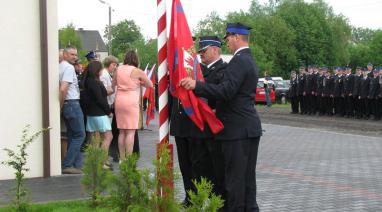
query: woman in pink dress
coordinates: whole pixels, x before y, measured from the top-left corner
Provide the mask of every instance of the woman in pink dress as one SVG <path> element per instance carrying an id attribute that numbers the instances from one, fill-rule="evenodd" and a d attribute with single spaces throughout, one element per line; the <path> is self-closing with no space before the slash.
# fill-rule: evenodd
<path id="1" fill-rule="evenodd" d="M 139 64 L 139 59 L 137 53 L 134 51 L 128 51 L 125 56 L 124 65 L 118 67 L 113 79 L 113 88 L 116 88 L 115 107 L 115 112 L 117 124 L 119 131 L 118 143 L 119 149 L 120 159 L 124 160 L 127 154 L 132 154 L 133 150 L 135 132 L 138 128 L 139 116 L 140 86 L 142 85 L 146 87 L 153 87 L 153 85 L 144 72 L 138 68 Z"/>

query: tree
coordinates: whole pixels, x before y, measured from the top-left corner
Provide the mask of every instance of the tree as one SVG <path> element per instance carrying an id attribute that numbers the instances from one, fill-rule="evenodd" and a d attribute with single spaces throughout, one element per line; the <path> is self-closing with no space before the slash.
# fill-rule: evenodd
<path id="1" fill-rule="evenodd" d="M 150 68 L 155 64 L 157 63 L 157 39 L 152 39 L 146 42 L 142 41 L 143 42 L 136 43 L 136 47 L 140 58 L 141 68 L 143 68 L 147 65 L 145 64 L 149 64 Z"/>
<path id="2" fill-rule="evenodd" d="M 75 26 L 71 23 L 66 26 L 66 27 L 59 29 L 59 48 L 64 48 L 68 46 L 73 46 L 80 50 L 82 49 L 82 43 L 80 39 L 75 30 Z"/>
<path id="3" fill-rule="evenodd" d="M 377 31 L 368 28 L 354 27 L 352 29 L 352 42 L 358 44 L 360 43 L 367 44 L 372 40 L 376 32 Z"/>
<path id="4" fill-rule="evenodd" d="M 364 66 L 368 63 L 372 61 L 371 55 L 371 51 L 368 45 L 362 44 L 352 44 L 349 48 L 349 52 L 350 58 L 349 62 L 350 66 L 354 68 L 358 66 Z"/>
<path id="5" fill-rule="evenodd" d="M 140 29 L 135 23 L 133 20 L 124 20 L 112 26 L 111 25 L 112 39 L 112 54 L 116 56 L 120 59 L 123 59 L 124 55 L 129 49 L 134 50 L 136 49 L 135 44 L 139 43 L 144 41 L 143 36 L 140 31 Z M 107 37 L 109 29 L 107 26 L 105 29 L 105 37 Z"/>
<path id="6" fill-rule="evenodd" d="M 373 38 L 370 43 L 371 56 L 373 64 L 379 66 L 381 66 L 382 64 L 382 31 L 376 32 Z"/>

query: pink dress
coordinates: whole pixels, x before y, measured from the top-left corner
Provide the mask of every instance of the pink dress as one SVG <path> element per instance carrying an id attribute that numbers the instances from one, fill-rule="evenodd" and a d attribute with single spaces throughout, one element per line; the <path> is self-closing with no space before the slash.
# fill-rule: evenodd
<path id="1" fill-rule="evenodd" d="M 139 119 L 139 110 L 140 88 L 140 80 L 136 79 L 130 77 L 132 70 L 137 67 L 127 65 L 123 65 L 118 68 L 116 77 L 116 84 L 117 88 L 115 102 L 115 109 L 117 125 L 118 129 L 138 129 Z"/>

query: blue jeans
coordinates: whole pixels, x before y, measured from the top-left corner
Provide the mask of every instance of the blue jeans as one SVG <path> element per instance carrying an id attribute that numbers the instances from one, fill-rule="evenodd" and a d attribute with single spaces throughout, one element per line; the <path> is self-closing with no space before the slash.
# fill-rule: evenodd
<path id="1" fill-rule="evenodd" d="M 79 101 L 65 101 L 63 108 L 63 116 L 67 130 L 68 148 L 66 156 L 63 163 L 63 167 L 66 168 L 70 167 L 81 168 L 82 166 L 82 155 L 80 151 L 81 150 L 81 146 L 84 141 L 85 137 L 85 133 L 83 113 L 80 106 Z"/>
<path id="2" fill-rule="evenodd" d="M 265 90 L 266 100 L 266 104 L 269 108 L 270 106 L 271 108 L 272 104 L 270 96 L 270 91 L 267 87 Z"/>

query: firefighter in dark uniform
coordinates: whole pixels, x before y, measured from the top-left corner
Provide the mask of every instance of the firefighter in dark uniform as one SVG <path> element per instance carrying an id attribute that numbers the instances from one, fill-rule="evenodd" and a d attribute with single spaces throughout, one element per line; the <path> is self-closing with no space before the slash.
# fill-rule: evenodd
<path id="1" fill-rule="evenodd" d="M 216 141 L 221 142 L 222 147 L 224 166 L 224 174 L 225 180 L 224 187 L 225 193 L 224 197 L 225 201 L 225 205 L 222 211 L 260 211 L 256 199 L 256 168 L 258 148 L 262 131 L 260 119 L 254 106 L 259 71 L 253 57 L 248 45 L 250 28 L 239 23 L 229 23 L 227 25 L 225 38 L 228 48 L 234 55 L 224 71 L 224 76 L 222 82 L 217 85 L 198 81 L 189 78 L 181 80 L 181 85 L 187 89 L 192 89 L 197 96 L 216 99 L 216 115 L 221 120 L 224 125 L 224 129 L 215 136 Z"/>
<path id="2" fill-rule="evenodd" d="M 354 110 L 355 114 L 355 118 L 359 119 L 362 117 L 360 99 L 359 100 L 360 91 L 360 87 L 362 76 L 362 69 L 361 67 L 357 67 L 356 69 L 356 73 L 354 77 L 353 94 Z"/>
<path id="3" fill-rule="evenodd" d="M 340 116 L 344 116 L 344 98 L 342 93 L 343 87 L 343 78 L 344 80 L 343 72 L 343 68 L 341 67 L 336 68 L 337 74 L 334 79 L 334 91 L 333 89 L 334 103 L 335 115 Z"/>
<path id="4" fill-rule="evenodd" d="M 314 116 L 316 113 L 319 109 L 319 104 L 317 96 L 318 83 L 319 77 L 319 71 L 318 67 L 314 66 L 313 68 L 313 72 L 312 81 L 313 82 L 312 87 L 311 105 L 311 112 Z"/>
<path id="5" fill-rule="evenodd" d="M 360 84 L 359 97 L 360 102 L 361 106 L 362 116 L 364 119 L 369 119 L 370 114 L 369 101 L 368 97 L 369 93 L 370 83 L 370 78 L 368 77 L 368 73 L 367 69 L 364 69 Z"/>
<path id="6" fill-rule="evenodd" d="M 225 69 L 228 64 L 222 60 L 221 56 L 221 47 L 222 43 L 220 39 L 216 36 L 204 36 L 200 37 L 199 44 L 199 50 L 198 52 L 200 56 L 202 64 L 202 71 L 205 82 L 215 84 L 219 84 L 223 78 Z M 201 164 L 198 166 L 203 166 L 206 174 L 213 183 L 213 190 L 215 194 L 223 196 L 224 186 L 223 188 L 224 179 L 224 175 L 221 173 L 224 167 L 222 161 L 223 158 L 221 148 L 221 143 L 216 141 L 212 137 L 212 133 L 210 138 L 200 147 L 205 148 L 199 152 L 205 152 L 206 147 L 212 163 L 212 167 Z M 212 108 L 210 109 L 216 110 L 216 101 L 212 99 L 208 99 L 208 105 Z M 205 163 L 210 164 L 210 162 Z M 204 163 L 202 160 L 201 163 Z"/>
<path id="7" fill-rule="evenodd" d="M 298 114 L 299 110 L 298 106 L 298 92 L 297 94 L 298 79 L 297 75 L 295 71 L 292 71 L 291 74 L 290 85 L 288 93 L 291 104 L 292 114 Z"/>
<path id="8" fill-rule="evenodd" d="M 300 67 L 299 70 L 299 74 L 297 77 L 297 91 L 298 99 L 300 110 L 300 114 L 306 114 L 307 112 L 306 104 L 304 94 L 304 89 L 306 78 L 305 67 Z"/>
<path id="9" fill-rule="evenodd" d="M 370 105 L 368 106 L 371 108 L 373 116 L 374 116 L 374 120 L 379 120 L 380 118 L 381 117 L 377 117 L 378 115 L 378 97 L 380 88 L 378 87 L 380 86 L 379 81 L 380 80 L 379 76 L 379 72 L 378 70 L 374 70 L 373 73 L 374 76 L 370 81 L 369 95 L 368 97 Z M 377 113 L 377 116 L 376 115 Z"/>
<path id="10" fill-rule="evenodd" d="M 307 113 L 307 114 L 311 115 L 312 114 L 314 105 L 313 104 L 313 97 L 314 93 L 313 89 L 314 83 L 314 79 L 313 66 L 309 66 L 308 69 L 308 73 L 307 73 L 305 82 L 304 87 L 304 100 L 306 105 Z"/>
<path id="11" fill-rule="evenodd" d="M 325 76 L 327 69 L 326 67 L 321 67 L 319 70 L 317 77 L 317 83 L 316 81 L 317 86 L 316 91 L 316 103 L 318 107 L 317 107 L 318 109 L 317 110 L 320 116 L 324 115 L 325 113 L 325 106 L 323 100 L 323 80 Z"/>
<path id="12" fill-rule="evenodd" d="M 381 66 L 376 69 L 379 71 L 378 82 L 379 86 L 379 90 L 377 92 L 377 101 L 376 112 L 375 116 L 376 120 L 380 120 L 381 119 L 382 111 L 382 66 Z"/>
<path id="13" fill-rule="evenodd" d="M 172 98 L 172 108 L 170 122 L 170 135 L 174 136 L 176 144 L 179 164 L 183 180 L 186 196 L 183 202 L 186 206 L 190 204 L 189 199 L 188 190 L 197 191 L 192 181 L 195 180 L 199 181 L 201 177 L 203 177 L 215 184 L 214 191 L 218 193 L 222 193 L 222 188 L 219 190 L 218 186 L 222 187 L 222 180 L 217 183 L 211 156 L 215 156 L 221 152 L 217 143 L 213 139 L 213 135 L 206 123 L 205 128 L 203 132 L 193 123 L 186 114 L 181 103 L 178 98 Z M 223 71 L 225 67 L 225 63 L 220 58 L 220 53 L 216 61 L 209 61 L 209 63 L 215 62 L 213 64 L 201 65 L 205 80 L 212 83 L 218 83 L 222 77 Z M 210 41 L 208 42 L 204 42 L 205 38 L 201 38 L 199 54 L 201 54 L 201 58 L 203 58 L 207 55 L 213 54 L 213 51 L 216 51 L 215 46 L 220 52 L 221 42 L 217 37 L 208 37 Z M 213 101 L 209 101 L 210 106 L 213 105 Z"/>
<path id="14" fill-rule="evenodd" d="M 354 117 L 354 103 L 353 99 L 354 81 L 354 75 L 350 72 L 352 72 L 351 67 L 347 66 L 345 69 L 345 74 L 343 84 L 343 91 L 342 91 L 344 98 L 345 109 L 345 113 L 346 117 L 350 117 L 348 118 Z"/>
<path id="15" fill-rule="evenodd" d="M 331 75 L 331 73 L 328 69 L 328 72 L 327 70 L 323 79 L 322 85 L 323 85 L 322 99 L 324 106 L 324 110 L 326 115 L 331 116 L 333 115 L 333 95 L 334 79 Z"/>

